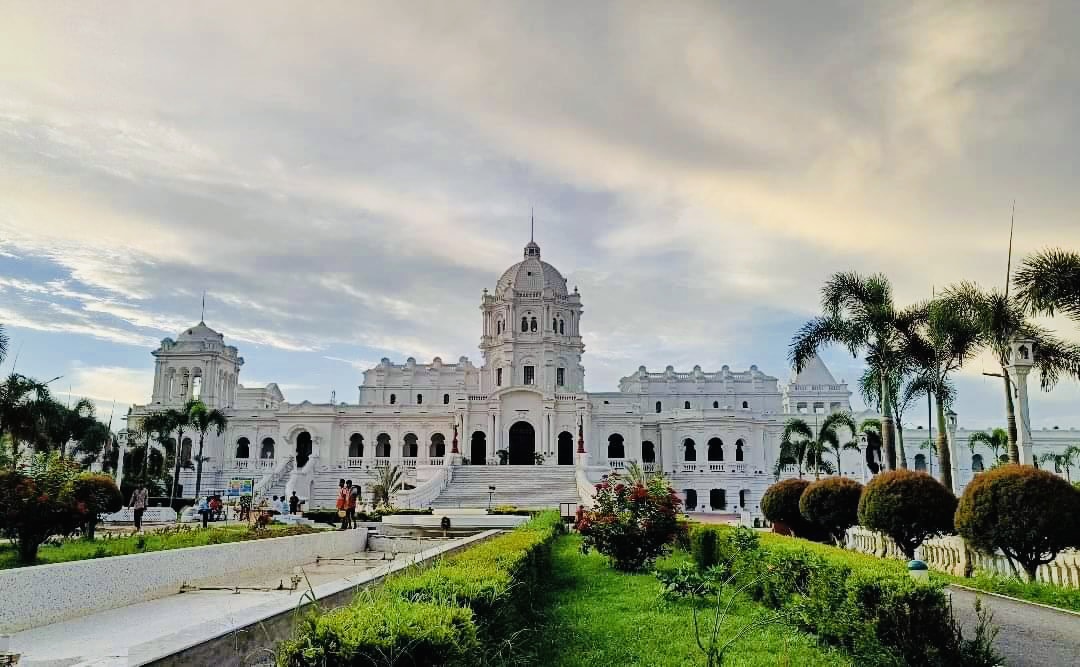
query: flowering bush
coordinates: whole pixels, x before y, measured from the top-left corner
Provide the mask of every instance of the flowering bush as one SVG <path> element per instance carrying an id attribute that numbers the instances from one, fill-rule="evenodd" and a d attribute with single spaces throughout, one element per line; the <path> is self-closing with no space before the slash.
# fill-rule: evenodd
<path id="1" fill-rule="evenodd" d="M 613 473 L 606 481 L 596 485 L 595 507 L 581 514 L 576 526 L 583 538 L 582 549 L 586 554 L 591 548 L 607 556 L 615 568 L 622 571 L 639 571 L 665 551 L 668 545 L 676 540 L 683 528 L 676 520 L 681 501 L 662 476 L 655 476 L 643 483 L 626 480 Z"/>
<path id="2" fill-rule="evenodd" d="M 26 564 L 36 561 L 38 546 L 53 536 L 70 534 L 80 524 L 87 509 L 86 503 L 74 497 L 73 481 L 80 471 L 77 463 L 56 455 L 40 454 L 35 456 L 27 469 L 16 471 L 0 471 L 0 533 L 15 544 L 20 562 Z"/>

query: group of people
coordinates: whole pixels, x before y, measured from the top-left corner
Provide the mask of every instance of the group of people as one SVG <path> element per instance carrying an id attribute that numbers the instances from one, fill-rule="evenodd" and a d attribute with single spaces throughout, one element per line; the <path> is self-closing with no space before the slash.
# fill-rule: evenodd
<path id="1" fill-rule="evenodd" d="M 274 495 L 270 501 L 269 510 L 272 514 L 298 514 L 302 503 L 300 499 L 294 491 L 287 501 L 284 495 L 280 496 Z"/>
<path id="2" fill-rule="evenodd" d="M 339 479 L 339 491 L 336 503 L 338 513 L 342 520 L 339 530 L 343 530 L 357 527 L 356 516 L 356 512 L 361 505 L 361 490 L 359 485 L 354 485 L 351 480 Z"/>
<path id="3" fill-rule="evenodd" d="M 204 496 L 199 499 L 197 510 L 201 517 L 203 528 L 206 528 L 210 519 L 219 520 L 223 515 L 223 503 L 219 494 L 218 495 Z"/>

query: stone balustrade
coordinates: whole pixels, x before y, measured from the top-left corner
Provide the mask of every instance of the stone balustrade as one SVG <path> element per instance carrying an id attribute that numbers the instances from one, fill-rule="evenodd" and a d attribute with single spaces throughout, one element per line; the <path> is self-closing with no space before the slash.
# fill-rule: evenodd
<path id="1" fill-rule="evenodd" d="M 986 554 L 967 548 L 963 539 L 958 536 L 947 536 L 928 540 L 916 551 L 916 556 L 927 563 L 933 569 L 958 576 L 966 576 L 969 571 L 981 571 L 993 574 L 1016 576 L 1020 571 L 1019 565 L 1014 565 L 1002 553 Z M 1071 550 L 1058 555 L 1054 562 L 1038 567 L 1037 580 L 1069 588 L 1080 588 L 1080 552 Z M 860 527 L 853 527 L 847 531 L 846 547 L 852 550 L 883 557 L 904 559 L 904 555 L 891 539 L 879 533 Z"/>

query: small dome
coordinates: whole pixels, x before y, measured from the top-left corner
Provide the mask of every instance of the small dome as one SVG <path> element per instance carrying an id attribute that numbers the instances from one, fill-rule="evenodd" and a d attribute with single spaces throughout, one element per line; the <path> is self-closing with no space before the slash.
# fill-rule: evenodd
<path id="1" fill-rule="evenodd" d="M 221 341 L 223 336 L 206 325 L 204 322 L 200 321 L 197 325 L 179 334 L 178 341 L 195 341 L 214 340 Z"/>
<path id="2" fill-rule="evenodd" d="M 509 290 L 526 291 L 540 291 L 550 288 L 558 295 L 567 296 L 566 280 L 556 268 L 540 259 L 540 246 L 531 240 L 524 248 L 524 259 L 508 268 L 498 280 L 495 291 L 496 295 L 501 296 Z"/>

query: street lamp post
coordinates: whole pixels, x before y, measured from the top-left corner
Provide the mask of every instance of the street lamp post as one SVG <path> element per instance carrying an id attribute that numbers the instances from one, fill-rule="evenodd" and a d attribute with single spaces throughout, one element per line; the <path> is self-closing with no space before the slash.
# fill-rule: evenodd
<path id="1" fill-rule="evenodd" d="M 488 488 L 489 497 L 488 508 L 487 508 L 490 513 L 492 503 L 493 495 L 496 489 L 495 485 L 490 485 Z"/>

